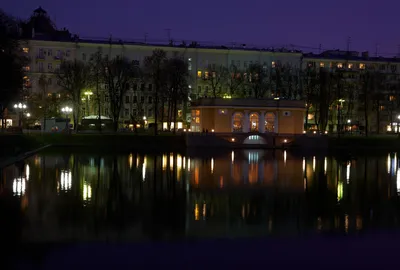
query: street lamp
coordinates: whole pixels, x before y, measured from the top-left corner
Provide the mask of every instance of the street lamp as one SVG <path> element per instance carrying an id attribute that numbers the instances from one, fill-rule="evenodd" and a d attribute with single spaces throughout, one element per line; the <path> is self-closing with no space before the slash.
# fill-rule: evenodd
<path id="1" fill-rule="evenodd" d="M 352 128 L 351 123 L 351 119 L 348 119 L 347 122 L 349 126 L 350 134 L 352 134 Z"/>
<path id="2" fill-rule="evenodd" d="M 69 123 L 68 118 L 68 114 L 70 114 L 73 110 L 73 109 L 67 106 L 65 108 L 64 106 L 61 110 L 64 114 L 65 112 L 66 118 L 66 128 L 68 131 L 68 121 Z"/>
<path id="3" fill-rule="evenodd" d="M 88 97 L 86 99 L 87 109 L 87 114 L 89 117 L 90 113 L 89 108 L 90 96 L 93 95 L 93 92 L 89 90 L 90 91 L 86 91 L 85 90 L 84 95 Z"/>
<path id="4" fill-rule="evenodd" d="M 22 103 L 17 103 L 19 104 L 14 104 L 14 110 L 15 108 L 18 112 L 19 110 L 19 127 L 21 127 L 22 122 L 23 112 L 27 107 L 27 105 Z"/>

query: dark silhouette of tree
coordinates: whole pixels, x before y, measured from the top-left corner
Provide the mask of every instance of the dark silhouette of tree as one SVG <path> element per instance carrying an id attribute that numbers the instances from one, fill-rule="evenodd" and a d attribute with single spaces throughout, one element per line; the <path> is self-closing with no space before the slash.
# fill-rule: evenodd
<path id="1" fill-rule="evenodd" d="M 228 71 L 226 67 L 222 65 L 218 65 L 212 64 L 213 65 L 208 65 L 207 70 L 203 76 L 202 78 L 205 83 L 205 84 L 209 86 L 211 90 L 211 95 L 213 98 L 222 97 L 224 93 L 223 92 L 223 88 L 226 83 L 225 82 L 227 78 Z M 208 93 L 204 93 L 207 95 L 208 97 Z"/>
<path id="2" fill-rule="evenodd" d="M 235 65 L 231 65 L 226 73 L 225 72 L 226 79 L 224 80 L 226 84 L 229 91 L 229 95 L 232 97 L 243 97 L 244 95 L 243 87 L 244 85 L 244 77 L 242 73 L 240 71 Z"/>
<path id="3" fill-rule="evenodd" d="M 137 66 L 127 59 L 122 57 L 116 57 L 112 59 L 105 57 L 102 61 L 102 77 L 104 82 L 107 86 L 108 95 L 110 104 L 110 114 L 113 120 L 114 127 L 114 131 L 117 131 L 118 127 L 121 110 L 123 103 L 123 99 L 126 93 L 129 89 L 131 84 L 139 75 L 139 71 Z"/>
<path id="4" fill-rule="evenodd" d="M 308 127 L 308 114 L 312 114 L 316 112 L 312 112 L 313 106 L 315 109 L 315 102 L 317 101 L 316 97 L 318 96 L 319 86 L 319 74 L 315 68 L 313 67 L 308 66 L 301 74 L 301 78 L 303 87 L 303 97 L 306 103 L 305 122 L 305 129 L 309 128 Z"/>
<path id="5" fill-rule="evenodd" d="M 165 90 L 165 80 L 166 76 L 165 71 L 165 66 L 167 58 L 166 56 L 166 52 L 162 50 L 157 49 L 153 51 L 151 56 L 145 58 L 144 65 L 143 76 L 145 80 L 152 82 L 154 89 L 154 117 L 155 121 L 154 126 L 154 134 L 157 135 L 158 133 L 159 108 L 160 97 L 164 96 L 163 95 L 163 90 Z M 164 106 L 162 106 L 162 117 L 164 113 Z M 162 98 L 162 103 L 165 100 Z M 162 121 L 165 119 L 161 119 Z"/>
<path id="6" fill-rule="evenodd" d="M 78 60 L 72 61 L 65 61 L 61 64 L 60 69 L 56 74 L 58 83 L 70 98 L 73 104 L 74 129 L 77 130 L 80 114 L 82 91 L 90 85 L 90 70 L 89 66 L 82 62 Z"/>
<path id="7" fill-rule="evenodd" d="M 265 98 L 267 95 L 268 91 L 270 88 L 270 74 L 268 70 L 261 65 L 259 64 L 253 64 L 251 65 L 250 65 L 245 74 L 245 78 L 248 90 L 249 91 L 248 96 L 251 96 L 258 99 Z"/>
<path id="8" fill-rule="evenodd" d="M 168 95 L 168 114 L 169 116 L 168 123 L 175 122 L 173 131 L 176 132 L 176 123 L 178 112 L 178 103 L 182 103 L 187 102 L 188 96 L 188 87 L 189 79 L 188 64 L 184 61 L 183 57 L 175 56 L 175 57 L 168 59 L 166 66 L 165 65 L 167 75 Z"/>
<path id="9" fill-rule="evenodd" d="M 23 54 L 20 45 L 24 43 L 20 38 L 19 28 L 17 20 L 10 16 L 0 9 L 0 117 L 3 128 L 5 124 L 3 120 L 3 115 L 5 111 L 10 105 L 11 102 L 19 97 L 22 92 L 23 80 L 24 75 L 23 66 L 25 66 L 27 62 L 27 58 Z"/>

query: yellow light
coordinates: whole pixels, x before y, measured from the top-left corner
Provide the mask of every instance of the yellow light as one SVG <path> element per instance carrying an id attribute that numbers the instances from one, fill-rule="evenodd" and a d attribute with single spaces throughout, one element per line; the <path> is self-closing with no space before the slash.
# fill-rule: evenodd
<path id="1" fill-rule="evenodd" d="M 235 138 L 231 138 L 231 141 L 234 142 L 235 142 Z"/>
<path id="2" fill-rule="evenodd" d="M 186 132 L 186 129 L 183 129 L 184 132 Z"/>
<path id="3" fill-rule="evenodd" d="M 213 173 L 214 169 L 214 160 L 212 157 L 211 162 L 211 173 Z"/>
<path id="4" fill-rule="evenodd" d="M 198 221 L 199 219 L 199 207 L 197 203 L 195 205 L 195 212 L 194 210 L 195 214 L 194 212 L 195 218 L 195 220 Z"/>
<path id="5" fill-rule="evenodd" d="M 214 132 L 214 129 L 212 129 L 211 132 Z"/>
<path id="6" fill-rule="evenodd" d="M 312 132 L 315 134 L 316 134 L 316 131 Z"/>
<path id="7" fill-rule="evenodd" d="M 328 131 L 325 131 L 325 134 L 328 134 Z"/>
<path id="8" fill-rule="evenodd" d="M 283 139 L 285 140 L 282 142 L 287 143 L 287 139 Z"/>
<path id="9" fill-rule="evenodd" d="M 188 129 L 189 132 L 191 132 L 191 129 Z"/>
<path id="10" fill-rule="evenodd" d="M 132 168 L 133 164 L 133 155 L 132 152 L 129 156 L 128 160 L 130 169 Z"/>
<path id="11" fill-rule="evenodd" d="M 305 132 L 307 131 L 303 131 L 303 134 L 307 133 Z"/>

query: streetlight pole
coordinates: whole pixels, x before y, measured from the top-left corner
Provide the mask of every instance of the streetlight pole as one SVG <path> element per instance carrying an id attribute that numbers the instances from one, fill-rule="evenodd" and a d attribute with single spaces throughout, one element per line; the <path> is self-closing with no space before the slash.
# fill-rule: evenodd
<path id="1" fill-rule="evenodd" d="M 66 122 L 65 120 L 66 124 L 66 129 L 68 132 L 68 123 L 69 123 L 68 119 L 68 115 L 72 112 L 72 108 L 71 108 L 67 106 L 65 108 L 64 106 L 61 110 L 64 114 L 65 112 L 66 118 Z"/>
<path id="2" fill-rule="evenodd" d="M 19 104 L 14 104 L 14 108 L 18 111 L 19 111 L 19 127 L 22 127 L 22 122 L 23 112 L 27 107 L 27 105 L 22 103 L 17 103 Z"/>
<path id="3" fill-rule="evenodd" d="M 351 119 L 348 119 L 347 121 L 350 131 L 350 136 L 352 134 L 352 130 Z"/>

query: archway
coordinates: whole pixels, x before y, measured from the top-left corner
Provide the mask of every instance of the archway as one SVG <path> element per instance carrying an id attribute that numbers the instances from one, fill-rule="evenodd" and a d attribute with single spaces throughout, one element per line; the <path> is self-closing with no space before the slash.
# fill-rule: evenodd
<path id="1" fill-rule="evenodd" d="M 267 144 L 267 141 L 262 137 L 258 135 L 249 135 L 243 142 L 243 144 L 261 145 L 263 145 Z"/>
<path id="2" fill-rule="evenodd" d="M 233 132 L 242 132 L 243 130 L 243 125 L 244 117 L 242 113 L 238 112 L 237 112 L 232 115 L 232 128 Z"/>
<path id="3" fill-rule="evenodd" d="M 274 132 L 275 130 L 275 114 L 271 112 L 269 112 L 265 114 L 265 131 L 268 132 Z"/>
<path id="4" fill-rule="evenodd" d="M 249 130 L 252 132 L 258 132 L 259 130 L 259 115 L 256 113 L 251 113 L 249 118 L 250 122 L 250 125 Z"/>

